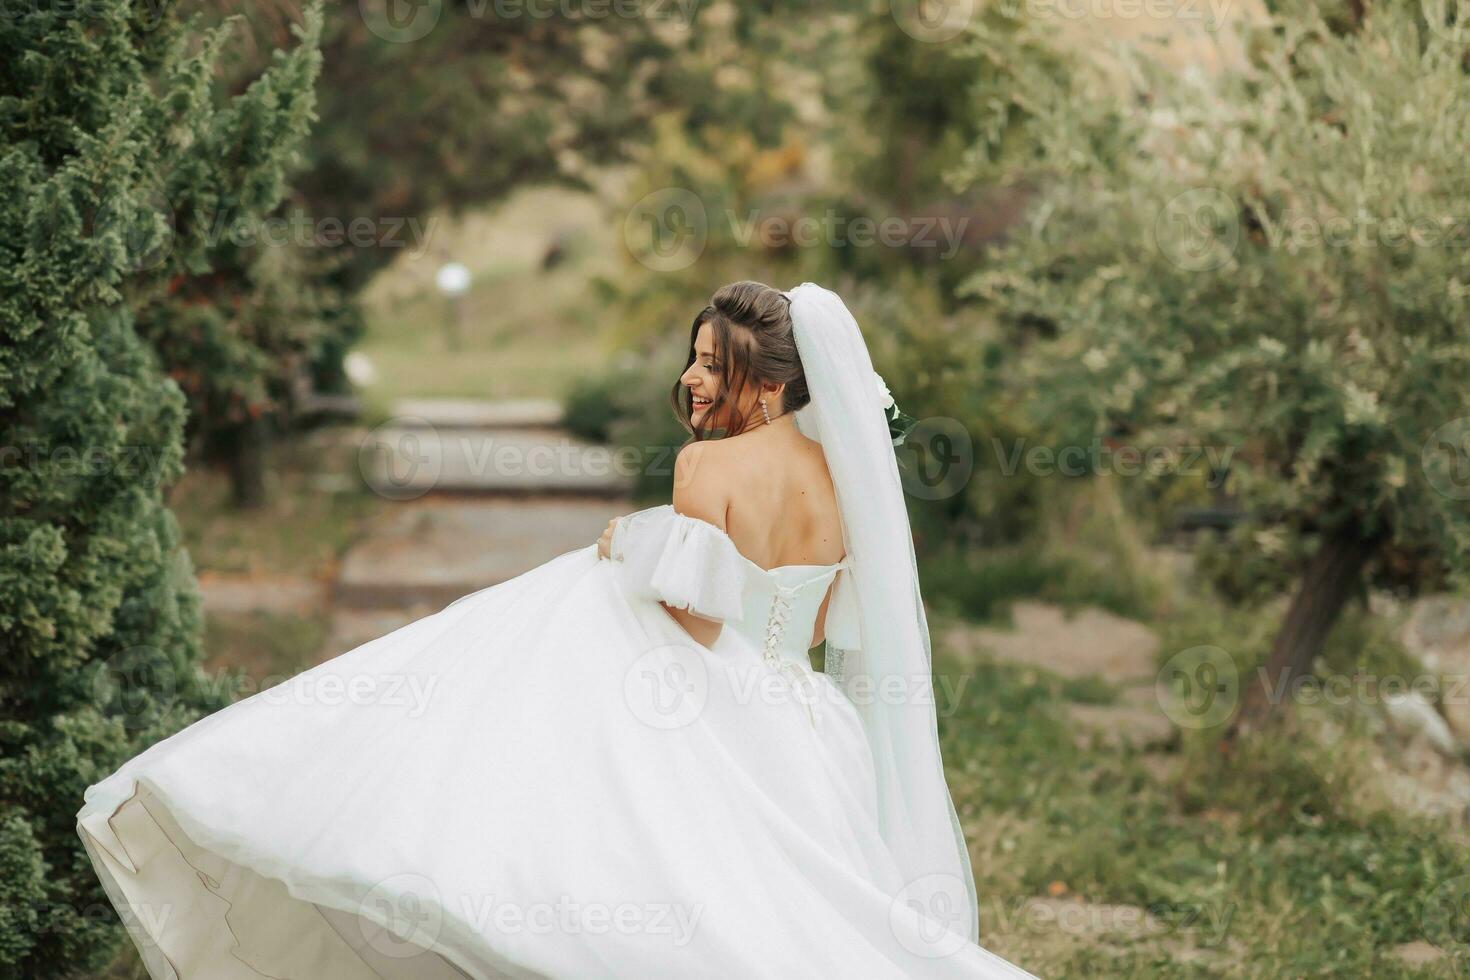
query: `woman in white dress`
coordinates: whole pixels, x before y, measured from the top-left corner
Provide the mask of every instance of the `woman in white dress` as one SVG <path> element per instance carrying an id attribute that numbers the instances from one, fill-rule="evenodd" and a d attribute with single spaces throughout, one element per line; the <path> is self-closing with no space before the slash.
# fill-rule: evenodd
<path id="1" fill-rule="evenodd" d="M 784 293 L 754 282 L 725 286 L 695 321 L 675 403 L 697 439 L 678 454 L 673 502 L 619 518 L 598 543 L 566 553 L 220 711 L 145 751 L 87 790 L 77 826 L 94 865 L 154 980 L 454 980 L 461 978 L 1023 978 L 1031 975 L 981 948 L 970 863 L 940 765 L 929 654 L 910 531 L 878 382 L 859 328 L 837 295 L 810 282 Z M 807 651 L 826 638 L 827 673 L 813 672 Z"/>

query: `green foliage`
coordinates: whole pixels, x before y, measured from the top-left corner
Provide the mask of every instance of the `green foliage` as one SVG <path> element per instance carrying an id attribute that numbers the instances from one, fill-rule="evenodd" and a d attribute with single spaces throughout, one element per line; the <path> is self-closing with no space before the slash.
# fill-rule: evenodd
<path id="1" fill-rule="evenodd" d="M 175 274 L 203 271 L 209 252 L 204 223 L 221 208 L 251 216 L 280 198 L 282 169 L 308 109 L 316 14 L 310 14 L 297 51 L 281 58 L 267 78 L 235 98 L 215 103 L 211 67 L 224 35 L 211 33 L 196 45 L 170 6 L 113 0 L 76 5 L 31 5 L 0 20 L 0 175 L 8 193 L 0 205 L 0 711 L 0 876 L 6 928 L 0 932 L 0 974 L 20 978 L 60 977 L 97 965 L 116 947 L 120 931 L 84 852 L 73 821 L 86 787 L 147 746 L 230 699 L 200 672 L 200 602 L 175 521 L 163 505 L 163 491 L 181 474 L 185 397 L 135 330 L 134 314 Z"/>
<path id="2" fill-rule="evenodd" d="M 941 715 L 942 745 L 956 804 L 971 841 L 986 943 L 1043 976 L 1213 977 L 1338 976 L 1406 977 L 1412 975 L 1390 952 L 1398 944 L 1426 940 L 1462 956 L 1463 938 L 1439 930 L 1462 925 L 1445 899 L 1468 868 L 1460 838 L 1451 825 L 1370 805 L 1367 774 L 1356 760 L 1356 735 L 1329 745 L 1307 729 L 1288 739 L 1254 739 L 1227 761 L 1207 741 L 1187 742 L 1176 774 L 1162 776 L 1131 750 L 1076 738 L 1064 708 L 1075 686 L 1038 670 L 983 660 L 956 674 L 957 665 L 937 650 L 941 683 L 968 679 L 952 711 Z M 1090 903 L 1098 918 L 1080 915 L 1067 925 L 1019 916 L 1020 903 L 1060 888 L 1068 901 Z M 1132 920 L 1106 912 L 1118 903 L 1147 911 L 1159 922 L 1154 931 L 1130 929 Z"/>
<path id="3" fill-rule="evenodd" d="M 240 85 L 241 94 L 193 120 L 187 138 L 175 122 L 175 139 L 186 138 L 191 145 L 190 166 L 161 170 L 150 195 L 171 225 L 165 255 L 141 255 L 138 261 L 168 286 L 138 310 L 136 329 L 158 352 L 167 373 L 180 384 L 189 401 L 189 429 L 209 458 L 239 459 L 246 436 L 288 407 L 293 382 L 305 377 L 327 339 L 342 328 L 341 298 L 325 279 L 332 261 L 315 253 L 312 238 L 293 229 L 290 213 L 279 213 L 288 174 L 299 165 L 303 143 L 315 115 L 314 84 L 322 62 L 316 43 L 323 26 L 319 9 L 310 9 L 292 31 L 302 43 L 270 52 L 266 72 Z M 234 19 L 203 33 L 201 53 L 189 62 L 194 98 L 200 106 L 214 102 L 223 82 L 217 79 L 216 62 L 225 43 L 242 32 Z M 236 493 L 243 500 L 261 491 L 242 485 Z"/>
<path id="4" fill-rule="evenodd" d="M 1435 586 L 1464 571 L 1470 528 L 1461 485 L 1470 405 L 1470 345 L 1468 338 L 1470 173 L 1452 133 L 1470 127 L 1470 78 L 1454 31 L 1427 28 L 1414 5 L 1377 5 L 1355 30 L 1327 24 L 1310 5 L 1289 3 L 1247 37 L 1250 62 L 1226 67 L 1217 78 L 1184 78 L 1134 49 L 1115 60 L 1084 60 L 1063 76 L 1014 56 L 1015 38 L 981 35 L 993 59 L 1015 72 L 1014 99 L 1026 105 L 1033 153 L 1022 168 L 1049 181 L 1020 235 L 967 285 L 1027 349 L 1017 379 L 1051 427 L 1142 449 L 1212 447 L 1230 454 L 1226 491 L 1247 514 L 1251 527 L 1230 543 L 1256 549 L 1284 539 L 1281 557 L 1298 562 L 1306 551 L 1294 543 L 1317 534 L 1352 535 L 1378 544 L 1378 580 L 1407 587 Z M 994 168 L 975 164 L 973 178 L 995 179 Z"/>

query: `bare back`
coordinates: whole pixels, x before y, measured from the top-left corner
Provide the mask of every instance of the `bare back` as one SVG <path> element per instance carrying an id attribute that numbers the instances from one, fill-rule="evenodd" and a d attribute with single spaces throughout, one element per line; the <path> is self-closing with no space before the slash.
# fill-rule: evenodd
<path id="1" fill-rule="evenodd" d="M 726 519 L 726 531 L 744 556 L 764 568 L 805 564 L 825 565 L 841 561 L 845 552 L 839 511 L 833 485 L 820 444 L 793 430 L 783 433 L 756 432 L 720 442 L 720 466 L 727 476 L 729 491 Z"/>

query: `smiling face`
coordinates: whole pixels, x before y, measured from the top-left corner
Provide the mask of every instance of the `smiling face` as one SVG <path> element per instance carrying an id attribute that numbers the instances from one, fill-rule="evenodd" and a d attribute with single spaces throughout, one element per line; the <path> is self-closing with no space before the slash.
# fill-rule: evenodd
<path id="1" fill-rule="evenodd" d="M 722 372 L 723 368 L 717 357 L 713 327 L 707 320 L 698 328 L 694 345 L 694 360 L 681 377 L 680 381 L 689 391 L 691 398 L 690 423 L 697 428 L 712 428 L 717 426 L 704 426 L 705 416 L 719 392 L 723 381 Z"/>
<path id="2" fill-rule="evenodd" d="M 760 385 L 747 383 L 735 398 L 721 401 L 720 397 L 726 383 L 725 370 L 713 325 L 707 321 L 700 325 L 695 336 L 693 361 L 680 378 L 680 382 L 688 391 L 691 397 L 689 422 L 694 428 L 708 431 L 730 428 L 736 416 L 748 419 L 759 412 Z M 774 416 L 779 413 L 779 393 L 767 394 L 768 408 Z M 705 418 L 711 412 L 713 417 Z"/>
<path id="3" fill-rule="evenodd" d="M 796 346 L 789 299 L 778 290 L 756 281 L 741 281 L 719 288 L 708 305 L 695 316 L 690 328 L 685 368 L 670 389 L 669 398 L 676 417 L 696 440 L 731 436 L 761 428 L 766 420 L 783 428 L 792 421 L 784 417 L 799 410 L 810 401 Z"/>

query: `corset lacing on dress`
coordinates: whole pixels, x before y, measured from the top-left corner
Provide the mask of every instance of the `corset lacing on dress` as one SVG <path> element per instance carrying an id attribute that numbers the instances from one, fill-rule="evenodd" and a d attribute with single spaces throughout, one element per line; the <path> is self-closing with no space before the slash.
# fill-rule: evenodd
<path id="1" fill-rule="evenodd" d="M 801 590 L 804 586 L 789 586 L 775 582 L 766 628 L 763 654 L 765 662 L 787 678 L 790 692 L 805 706 L 811 724 L 815 727 L 820 725 L 819 694 L 809 667 L 780 654 L 781 646 L 784 640 L 787 623 L 791 610 L 791 598 Z"/>

